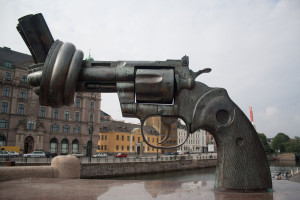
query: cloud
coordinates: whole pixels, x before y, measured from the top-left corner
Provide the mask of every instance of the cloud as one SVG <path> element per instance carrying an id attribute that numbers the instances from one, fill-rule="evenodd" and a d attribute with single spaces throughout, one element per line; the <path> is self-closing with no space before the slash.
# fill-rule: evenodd
<path id="1" fill-rule="evenodd" d="M 267 107 L 265 111 L 264 116 L 266 119 L 274 119 L 278 117 L 278 109 L 276 107 L 270 106 L 268 107 Z"/>

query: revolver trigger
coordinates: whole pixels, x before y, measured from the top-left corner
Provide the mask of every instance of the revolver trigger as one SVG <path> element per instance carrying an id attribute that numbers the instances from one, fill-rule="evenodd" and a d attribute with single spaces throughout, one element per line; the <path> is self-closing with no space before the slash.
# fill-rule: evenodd
<path id="1" fill-rule="evenodd" d="M 161 121 L 163 125 L 164 125 L 167 130 L 167 132 L 165 136 L 159 143 L 160 144 L 162 144 L 167 141 L 170 136 L 171 130 L 171 125 L 176 122 L 177 122 L 178 118 L 176 117 L 171 117 L 161 116 Z"/>

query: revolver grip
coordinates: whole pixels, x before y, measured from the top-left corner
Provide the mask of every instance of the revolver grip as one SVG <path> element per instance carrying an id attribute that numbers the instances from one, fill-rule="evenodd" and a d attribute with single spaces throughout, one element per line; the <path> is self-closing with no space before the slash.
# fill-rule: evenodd
<path id="1" fill-rule="evenodd" d="M 270 170 L 267 158 L 255 129 L 249 120 L 241 110 L 229 97 L 225 89 L 217 88 L 213 88 L 204 94 L 198 101 L 195 108 L 192 121 L 192 132 L 200 128 L 209 132 L 213 135 L 216 142 L 218 156 L 215 185 L 215 188 L 219 189 L 242 190 L 265 190 L 272 188 L 272 184 Z"/>

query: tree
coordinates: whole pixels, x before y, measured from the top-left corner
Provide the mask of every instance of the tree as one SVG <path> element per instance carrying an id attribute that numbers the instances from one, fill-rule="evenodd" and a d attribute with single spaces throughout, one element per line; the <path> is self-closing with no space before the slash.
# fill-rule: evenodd
<path id="1" fill-rule="evenodd" d="M 286 151 L 287 152 L 291 152 L 300 153 L 300 138 L 296 136 L 292 141 L 285 143 L 284 144 Z"/>
<path id="2" fill-rule="evenodd" d="M 267 139 L 264 133 L 258 133 L 259 138 L 261 142 L 265 152 L 268 153 L 272 152 L 271 151 L 271 149 L 268 143 L 267 144 Z"/>
<path id="3" fill-rule="evenodd" d="M 274 138 L 272 142 L 272 147 L 275 151 L 279 149 L 281 153 L 286 151 L 285 146 L 284 144 L 288 142 L 289 142 L 290 139 L 289 136 L 283 133 L 278 133 Z"/>

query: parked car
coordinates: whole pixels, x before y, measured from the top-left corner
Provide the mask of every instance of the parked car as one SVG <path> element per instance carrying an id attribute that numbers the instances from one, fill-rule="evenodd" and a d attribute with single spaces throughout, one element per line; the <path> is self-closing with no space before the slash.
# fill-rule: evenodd
<path id="1" fill-rule="evenodd" d="M 45 152 L 45 154 L 47 158 L 51 158 L 57 156 L 57 153 Z"/>
<path id="2" fill-rule="evenodd" d="M 115 158 L 127 158 L 127 154 L 125 153 L 117 153 L 119 154 L 115 155 Z"/>
<path id="3" fill-rule="evenodd" d="M 18 152 L 14 151 L 8 151 L 9 157 L 16 157 L 20 155 Z"/>
<path id="4" fill-rule="evenodd" d="M 8 151 L 0 151 L 0 157 L 4 158 L 8 158 L 9 156 L 9 155 Z"/>
<path id="5" fill-rule="evenodd" d="M 98 158 L 107 157 L 107 154 L 105 153 L 99 153 L 92 156 L 94 158 Z"/>
<path id="6" fill-rule="evenodd" d="M 46 157 L 45 153 L 42 151 L 34 151 L 31 153 L 23 154 L 23 157 L 29 158 L 32 157 L 40 157 L 41 158 Z"/>
<path id="7" fill-rule="evenodd" d="M 68 154 L 74 156 L 78 158 L 83 157 L 83 153 L 81 152 L 74 152 L 76 153 Z"/>

